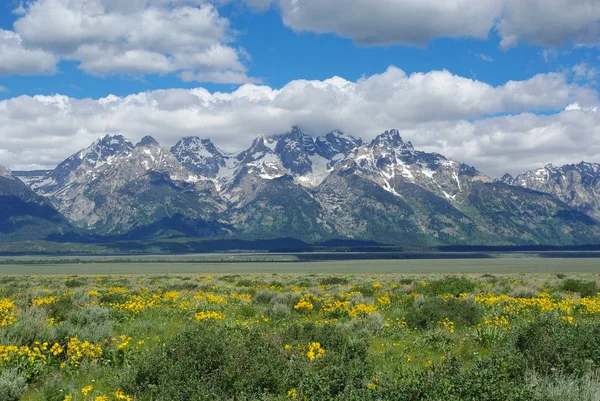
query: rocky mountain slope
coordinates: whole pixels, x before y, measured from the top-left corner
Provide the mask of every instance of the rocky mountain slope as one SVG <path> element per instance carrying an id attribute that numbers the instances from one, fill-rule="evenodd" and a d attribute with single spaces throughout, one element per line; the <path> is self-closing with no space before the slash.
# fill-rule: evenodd
<path id="1" fill-rule="evenodd" d="M 435 153 L 422 152 L 403 140 L 397 130 L 386 131 L 368 143 L 336 130 L 314 139 L 294 126 L 289 132 L 256 138 L 248 149 L 236 154 L 228 154 L 220 150 L 207 138 L 187 137 L 176 143 L 169 151 L 148 136 L 135 145 L 121 136 L 106 136 L 67 159 L 54 170 L 38 178 L 32 173 L 24 179 L 38 194 L 48 198 L 73 224 L 98 234 L 123 236 L 127 238 L 150 238 L 179 235 L 205 237 L 260 239 L 292 237 L 308 241 L 335 239 L 371 240 L 395 244 L 427 245 L 450 244 L 567 244 L 600 242 L 600 227 L 597 222 L 559 197 L 492 180 L 475 168 Z"/>
<path id="2" fill-rule="evenodd" d="M 63 234 L 70 231 L 71 227 L 64 217 L 52 206 L 49 201 L 37 195 L 26 185 L 4 167 L 0 165 L 0 240 L 6 240 L 19 241 L 37 239 L 45 239 L 50 236 Z"/>
<path id="3" fill-rule="evenodd" d="M 526 172 L 515 177 L 506 174 L 500 180 L 505 183 L 551 194 L 575 209 L 584 213 L 600 221 L 600 164 L 582 162 L 578 164 L 570 164 L 559 167 L 548 165 L 542 168 Z"/>
<path id="4" fill-rule="evenodd" d="M 69 158 L 50 173 L 38 180 L 29 181 L 29 185 L 41 195 L 48 197 L 57 208 L 76 226 L 89 229 L 98 234 L 107 235 L 125 235 L 133 231 L 136 237 L 168 235 L 173 224 L 187 235 L 211 236 L 226 234 L 221 226 L 213 223 L 213 216 L 224 208 L 212 181 L 203 178 L 184 168 L 171 153 L 164 149 L 151 137 L 144 137 L 136 146 L 121 136 L 107 136 Z"/>

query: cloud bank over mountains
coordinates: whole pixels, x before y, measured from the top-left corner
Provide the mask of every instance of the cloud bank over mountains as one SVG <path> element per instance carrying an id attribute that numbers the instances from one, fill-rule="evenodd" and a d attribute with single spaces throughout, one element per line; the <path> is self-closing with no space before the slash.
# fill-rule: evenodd
<path id="1" fill-rule="evenodd" d="M 22 96 L 0 101 L 0 163 L 16 169 L 51 168 L 67 156 L 107 133 L 121 133 L 135 141 L 150 134 L 168 147 L 184 136 L 210 137 L 221 148 L 231 151 L 245 149 L 256 135 L 285 132 L 292 125 L 298 125 L 311 134 L 320 135 L 335 128 L 369 140 L 387 128 L 400 128 L 403 137 L 424 150 L 439 152 L 449 157 L 475 165 L 484 172 L 497 176 L 509 170 L 516 173 L 550 162 L 557 164 L 585 160 L 600 160 L 600 116 L 596 91 L 569 81 L 564 74 L 554 73 L 536 75 L 525 81 L 511 81 L 495 87 L 483 82 L 451 74 L 448 70 L 408 74 L 392 65 L 386 71 L 353 82 L 337 77 L 321 81 L 295 80 L 278 89 L 263 85 L 247 84 L 230 93 L 221 92 L 211 93 L 202 88 L 157 90 L 120 97 L 113 95 L 98 99 L 77 99 L 61 95 L 47 96 Z"/>
<path id="2" fill-rule="evenodd" d="M 442 70 L 408 74 L 393 65 L 384 72 L 352 81 L 337 76 L 323 80 L 292 80 L 280 89 L 265 85 L 247 69 L 251 55 L 236 42 L 240 34 L 232 26 L 232 17 L 223 11 L 224 6 L 261 12 L 272 7 L 287 27 L 299 32 L 331 33 L 367 46 L 409 45 L 424 46 L 437 38 L 493 39 L 493 44 L 508 52 L 521 44 L 541 46 L 540 53 L 549 61 L 560 47 L 569 48 L 600 45 L 600 1 L 593 0 L 347 0 L 26 0 L 12 12 L 17 16 L 11 29 L 0 29 L 0 76 L 60 74 L 62 62 L 72 62 L 89 77 L 124 75 L 142 79 L 149 74 L 177 77 L 183 81 L 242 85 L 234 91 L 212 93 L 203 88 L 153 90 L 120 97 L 112 95 L 97 99 L 51 95 L 19 96 L 0 101 L 0 163 L 16 169 L 49 168 L 105 133 L 121 133 L 134 140 L 150 134 L 169 147 L 183 136 L 196 135 L 212 138 L 220 147 L 232 151 L 244 149 L 256 135 L 281 133 L 294 124 L 317 136 L 335 128 L 369 140 L 385 129 L 396 128 L 415 145 L 474 165 L 488 174 L 516 173 L 550 162 L 561 164 L 585 160 L 600 161 L 600 121 L 595 58 L 562 69 L 560 73 L 542 73 L 521 81 L 510 81 L 497 86 Z M 492 66 L 495 57 L 476 52 L 476 57 Z M 1 84 L 0 91 L 14 93 L 12 86 Z"/>

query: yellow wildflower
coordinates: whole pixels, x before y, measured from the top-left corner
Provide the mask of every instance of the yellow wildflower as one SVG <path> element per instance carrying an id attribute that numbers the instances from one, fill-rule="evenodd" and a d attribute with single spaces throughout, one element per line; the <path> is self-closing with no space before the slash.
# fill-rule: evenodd
<path id="1" fill-rule="evenodd" d="M 226 316 L 225 314 L 221 312 L 209 311 L 202 311 L 195 313 L 195 319 L 199 321 L 212 320 L 223 320 L 227 317 Z"/>
<path id="2" fill-rule="evenodd" d="M 114 395 L 117 401 L 118 400 L 131 401 L 132 399 L 133 398 L 129 396 L 124 393 L 120 390 L 117 390 L 114 394 Z"/>
<path id="3" fill-rule="evenodd" d="M 307 353 L 306 354 L 307 358 L 312 361 L 313 360 L 324 356 L 325 352 L 325 350 L 320 346 L 322 345 L 318 342 L 313 342 L 309 344 Z"/>
<path id="4" fill-rule="evenodd" d="M 7 298 L 0 298 L 0 326 L 8 326 L 14 324 L 17 320 L 15 314 L 15 310 L 16 308 L 14 302 Z"/>
<path id="5" fill-rule="evenodd" d="M 86 396 L 92 391 L 93 387 L 94 386 L 88 385 L 84 387 L 83 387 L 81 391 L 84 396 Z"/>
<path id="6" fill-rule="evenodd" d="M 305 296 L 306 297 L 301 298 L 299 302 L 293 308 L 300 312 L 309 312 L 313 310 L 314 306 L 310 300 L 310 298 Z"/>

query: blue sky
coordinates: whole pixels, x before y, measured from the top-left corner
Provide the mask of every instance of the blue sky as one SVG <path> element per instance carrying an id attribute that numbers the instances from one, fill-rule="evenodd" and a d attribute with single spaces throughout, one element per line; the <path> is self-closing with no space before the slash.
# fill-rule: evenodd
<path id="1" fill-rule="evenodd" d="M 544 47 L 522 43 L 515 48 L 505 51 L 500 48 L 500 39 L 495 31 L 491 31 L 487 40 L 464 38 L 454 39 L 438 38 L 422 46 L 390 45 L 379 46 L 354 44 L 352 40 L 332 33 L 297 32 L 284 25 L 278 11 L 273 7 L 264 12 L 254 12 L 237 4 L 229 4 L 219 9 L 220 14 L 229 20 L 235 35 L 234 45 L 243 47 L 252 57 L 246 62 L 250 76 L 256 77 L 269 86 L 280 88 L 293 79 L 311 79 L 321 80 L 337 75 L 350 80 L 382 72 L 390 65 L 394 65 L 409 73 L 445 69 L 458 75 L 483 81 L 493 85 L 500 85 L 509 80 L 523 80 L 539 73 L 565 70 L 578 63 L 584 62 L 597 67 L 600 61 L 596 47 L 559 48 L 551 58 L 543 59 Z M 63 60 L 59 63 L 57 73 L 49 75 L 0 76 L 0 85 L 9 90 L 0 94 L 0 98 L 39 94 L 50 95 L 58 93 L 78 98 L 87 97 L 97 98 L 113 94 L 120 96 L 155 89 L 178 88 L 193 88 L 199 86 L 198 82 L 184 82 L 173 74 L 122 74 L 99 77 L 91 75 L 77 68 L 79 62 Z M 0 18 L 0 29 L 12 30 L 14 21 L 20 16 L 13 14 L 14 4 L 4 3 Z M 233 84 L 217 84 L 202 81 L 202 86 L 211 91 L 230 91 L 239 85 Z"/>
<path id="2" fill-rule="evenodd" d="M 476 3 L 465 0 L 407 0 L 373 2 L 369 0 L 294 1 L 290 0 L 87 0 L 9 0 L 0 5 L 0 163 L 15 168 L 46 168 L 56 163 L 104 133 L 122 133 L 134 140 L 149 132 L 167 146 L 183 135 L 210 136 L 219 146 L 231 150 L 244 148 L 254 135 L 276 133 L 296 123 L 313 135 L 336 127 L 367 139 L 393 124 L 415 145 L 472 163 L 492 174 L 534 167 L 544 162 L 563 163 L 583 160 L 600 161 L 598 97 L 600 26 L 600 4 L 586 0 L 482 0 Z M 334 76 L 342 77 L 343 81 L 325 81 Z M 97 100 L 112 95 L 109 102 Z"/>

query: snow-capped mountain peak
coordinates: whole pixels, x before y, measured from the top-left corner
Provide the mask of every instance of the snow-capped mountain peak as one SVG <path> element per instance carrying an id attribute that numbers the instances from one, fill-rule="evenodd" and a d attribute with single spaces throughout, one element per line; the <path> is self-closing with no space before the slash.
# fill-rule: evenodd
<path id="1" fill-rule="evenodd" d="M 465 191 L 472 181 L 490 181 L 490 178 L 467 165 L 448 159 L 438 153 L 429 153 L 415 150 L 411 143 L 403 141 L 398 130 L 393 129 L 384 132 L 368 143 L 358 147 L 340 164 L 340 168 L 349 171 L 355 171 L 359 174 L 375 182 L 388 191 L 397 194 L 402 191 L 394 189 L 405 183 L 415 184 L 453 202 L 457 199 L 457 196 Z"/>
<path id="2" fill-rule="evenodd" d="M 101 168 L 106 164 L 110 165 L 114 163 L 116 159 L 122 156 L 131 154 L 134 145 L 122 135 L 107 135 L 93 142 L 90 146 L 72 155 L 59 164 L 56 168 L 39 179 L 28 182 L 31 187 L 39 193 L 43 195 L 47 195 L 63 188 L 69 183 L 75 181 L 88 181 L 95 178 L 97 170 Z"/>
<path id="3" fill-rule="evenodd" d="M 9 178 L 14 178 L 10 170 L 5 167 L 1 165 L 0 166 L 0 177 Z"/>
<path id="4" fill-rule="evenodd" d="M 119 156 L 123 154 L 130 153 L 133 148 L 133 144 L 122 135 L 105 135 L 105 136 L 95 141 L 88 147 L 72 156 L 74 160 L 67 159 L 59 165 L 65 167 L 65 170 L 73 170 L 81 165 L 87 166 L 89 168 L 95 168 L 99 167 L 107 162 L 112 158 Z M 82 163 L 77 163 L 77 159 Z"/>
<path id="5" fill-rule="evenodd" d="M 264 136 L 260 136 L 254 140 L 249 148 L 239 153 L 236 157 L 237 160 L 242 163 L 249 163 L 258 160 L 263 157 L 267 154 L 273 153 L 273 146 L 269 138 Z"/>
<path id="6" fill-rule="evenodd" d="M 227 161 L 230 157 L 214 145 L 210 139 L 195 137 L 185 137 L 179 141 L 171 148 L 171 152 L 183 166 L 193 172 L 206 177 L 215 178 L 219 173 L 221 169 L 227 167 Z"/>
<path id="7" fill-rule="evenodd" d="M 313 155 L 315 151 L 314 139 L 309 135 L 305 133 L 298 127 L 294 126 L 289 132 L 271 136 L 272 140 L 277 142 L 275 150 L 277 153 L 290 152 L 296 150 L 300 150 L 305 153 Z"/>
<path id="8" fill-rule="evenodd" d="M 577 164 L 568 164 L 559 167 L 549 163 L 544 167 L 528 171 L 514 177 L 503 176 L 500 180 L 508 184 L 551 194 L 572 207 L 595 218 L 600 220 L 600 175 L 600 163 L 581 162 Z"/>
<path id="9" fill-rule="evenodd" d="M 338 160 L 348 155 L 355 148 L 363 144 L 362 140 L 343 133 L 340 131 L 336 130 L 330 132 L 324 136 L 318 137 L 315 142 L 316 152 L 320 155 L 331 160 Z"/>
<path id="10" fill-rule="evenodd" d="M 147 233 L 150 226 L 156 235 L 171 235 L 175 232 L 205 236 L 247 235 L 255 238 L 289 235 L 303 235 L 310 240 L 344 237 L 397 242 L 424 237 L 443 243 L 462 243 L 472 239 L 491 240 L 497 234 L 499 243 L 512 243 L 526 235 L 528 242 L 550 243 L 568 232 L 576 233 L 573 241 L 587 241 L 600 231 L 600 226 L 565 206 L 564 201 L 591 215 L 599 210 L 600 166 L 592 163 L 544 168 L 532 171 L 530 175 L 547 186 L 539 188 L 554 191 L 564 202 L 547 195 L 495 183 L 474 168 L 439 154 L 420 151 L 404 141 L 397 130 L 386 131 L 367 143 L 338 131 L 332 131 L 316 139 L 295 127 L 282 135 L 257 137 L 248 149 L 235 156 L 223 153 L 209 140 L 196 137 L 183 138 L 169 151 L 148 136 L 135 146 L 121 136 L 106 136 L 67 159 L 56 169 L 35 183 L 38 194 L 47 196 L 57 209 L 75 225 L 92 229 L 99 234 Z M 8 170 L 0 168 L 0 175 L 9 174 Z"/>
<path id="11" fill-rule="evenodd" d="M 160 146 L 160 144 L 151 136 L 145 136 L 134 146 L 139 147 L 151 147 Z"/>
<path id="12" fill-rule="evenodd" d="M 398 130 L 396 129 L 390 129 L 392 130 L 387 130 L 372 140 L 370 145 L 374 148 L 378 147 L 383 148 L 405 150 L 414 150 L 413 144 L 409 142 L 405 143 L 402 139 Z"/>

